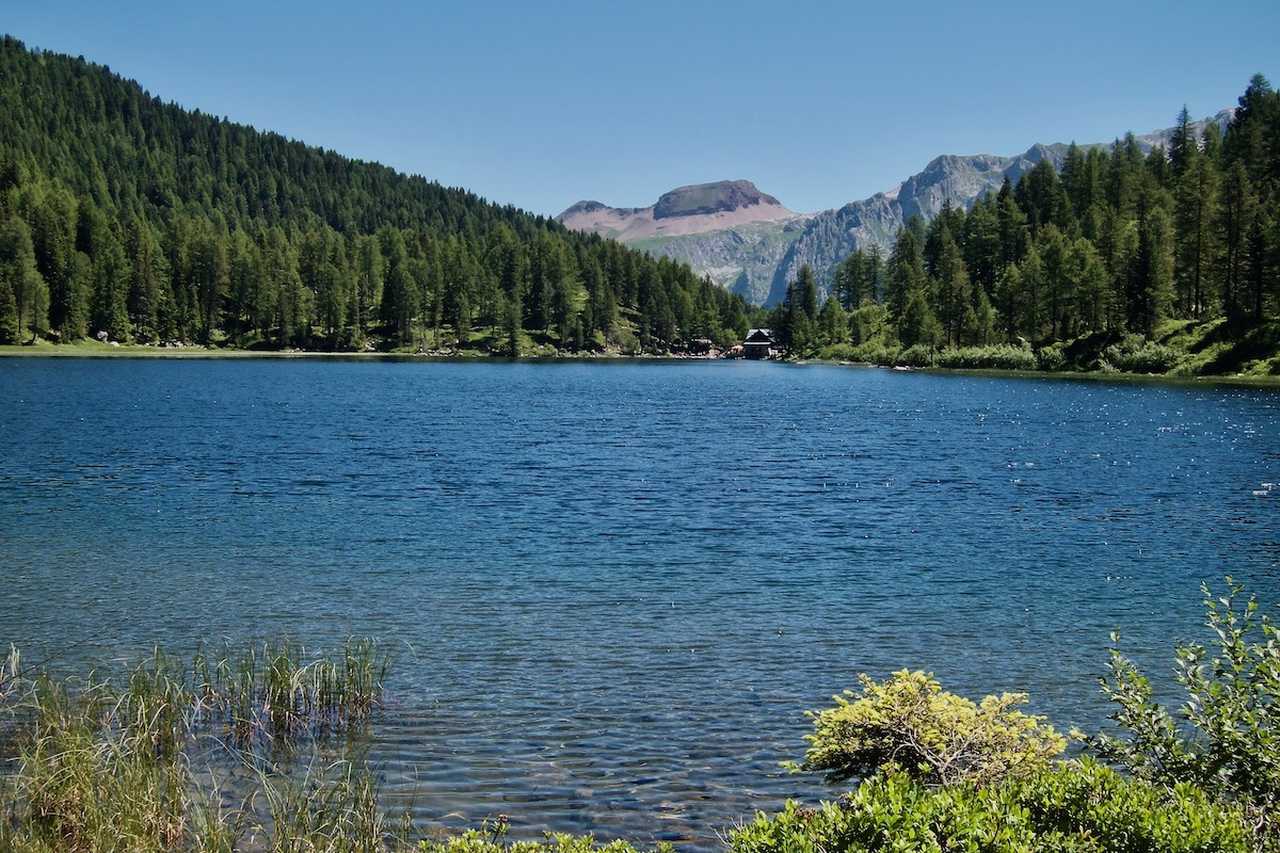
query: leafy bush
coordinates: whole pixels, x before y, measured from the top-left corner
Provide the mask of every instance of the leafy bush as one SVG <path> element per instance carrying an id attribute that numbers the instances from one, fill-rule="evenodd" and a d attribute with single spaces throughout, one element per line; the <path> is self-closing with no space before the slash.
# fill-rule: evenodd
<path id="1" fill-rule="evenodd" d="M 1102 358 L 1108 364 L 1120 371 L 1135 373 L 1164 374 L 1176 368 L 1182 359 L 1180 351 L 1172 347 L 1146 340 L 1140 336 L 1130 335 L 1119 343 L 1109 346 L 1104 350 Z"/>
<path id="2" fill-rule="evenodd" d="M 637 848 L 621 840 L 599 843 L 592 835 L 575 835 L 560 833 L 547 833 L 543 841 L 506 841 L 507 824 L 504 817 L 493 821 L 486 821 L 482 828 L 439 840 L 424 840 L 419 842 L 419 853 L 637 853 Z M 655 853 L 671 853 L 674 849 L 669 843 L 658 843 Z"/>
<path id="3" fill-rule="evenodd" d="M 1064 763 L 1022 779 L 1010 779 L 993 786 L 954 785 L 939 789 L 927 787 L 903 774 L 871 777 L 840 801 L 810 809 L 790 801 L 775 817 L 761 813 L 729 834 L 730 853 L 837 853 L 871 851 L 1037 851 L 1133 853 L 1245 853 L 1249 848 L 1238 810 L 1214 803 L 1204 792 L 1184 783 L 1169 789 L 1125 777 L 1092 761 Z"/>
<path id="4" fill-rule="evenodd" d="M 1042 348 L 1036 352 L 1037 366 L 1039 370 L 1049 372 L 1061 371 L 1066 367 L 1067 361 L 1063 345 L 1059 343 Z"/>
<path id="5" fill-rule="evenodd" d="M 1105 733 L 1083 739 L 1104 758 L 1130 770 L 1136 776 L 1167 787 L 1188 781 L 1241 805 L 1256 835 L 1258 850 L 1280 850 L 1280 629 L 1268 615 L 1260 615 L 1256 596 L 1242 601 L 1243 589 L 1227 577 L 1228 593 L 1216 599 L 1207 585 L 1202 586 L 1207 624 L 1215 638 L 1216 650 L 1211 658 L 1203 645 L 1192 643 L 1176 647 L 1176 679 L 1188 696 L 1176 715 L 1153 700 L 1151 684 L 1134 663 L 1114 648 L 1110 652 L 1109 676 L 1102 681 L 1103 692 L 1117 707 L 1111 717 L 1123 731 L 1121 735 Z"/>
<path id="6" fill-rule="evenodd" d="M 900 350 L 897 346 L 878 342 L 869 342 L 854 347 L 850 352 L 850 360 L 879 365 L 893 365 L 896 361 Z"/>
<path id="7" fill-rule="evenodd" d="M 1014 709 L 1028 700 L 1025 694 L 1011 693 L 986 697 L 979 703 L 944 691 L 930 674 L 901 670 L 882 683 L 861 674 L 861 691 L 835 696 L 835 707 L 810 713 L 815 729 L 803 762 L 794 769 L 824 771 L 832 782 L 880 771 L 901 772 L 928 784 L 976 783 L 980 785 L 1037 772 L 1065 749 L 1066 741 L 1040 718 Z"/>
<path id="8" fill-rule="evenodd" d="M 934 366 L 948 368 L 1020 370 L 1036 370 L 1038 366 L 1037 358 L 1030 349 L 1008 345 L 992 345 L 976 347 L 948 348 L 937 354 Z"/>
<path id="9" fill-rule="evenodd" d="M 894 361 L 895 365 L 914 367 L 930 367 L 934 365 L 935 351 L 930 345 L 917 344 L 899 352 Z"/>

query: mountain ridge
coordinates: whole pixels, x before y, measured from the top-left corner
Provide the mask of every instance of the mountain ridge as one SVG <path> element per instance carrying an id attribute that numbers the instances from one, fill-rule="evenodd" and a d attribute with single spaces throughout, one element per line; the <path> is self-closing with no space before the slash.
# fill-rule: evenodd
<path id="1" fill-rule="evenodd" d="M 641 208 L 612 207 L 596 200 L 584 200 L 575 203 L 554 218 L 570 229 L 598 234 L 628 243 L 655 238 L 707 233 L 760 222 L 781 222 L 799 216 L 783 206 L 776 197 L 762 192 L 750 181 L 739 179 L 681 186 L 662 194 L 653 205 Z"/>
<path id="2" fill-rule="evenodd" d="M 1020 153 L 1008 156 L 988 154 L 941 154 L 929 161 L 924 168 L 883 192 L 814 214 L 793 213 L 774 197 L 763 194 L 749 181 L 725 181 L 679 187 L 659 198 L 689 190 L 746 185 L 759 196 L 744 195 L 745 203 L 712 213 L 653 215 L 659 204 L 646 208 L 613 208 L 596 201 L 577 202 L 555 218 L 570 229 L 589 231 L 619 240 L 646 251 L 689 263 L 695 270 L 756 304 L 772 305 L 779 301 L 803 264 L 811 265 L 822 286 L 829 287 L 835 265 L 854 250 L 876 246 L 887 253 L 898 230 L 915 214 L 930 220 L 948 202 L 968 208 L 985 193 L 997 190 L 1007 177 L 1012 183 L 1046 158 L 1060 171 L 1070 146 L 1066 143 L 1036 143 Z M 1170 141 L 1174 129 L 1164 128 L 1133 137 L 1144 152 Z M 1197 135 L 1212 121 L 1224 128 L 1234 111 L 1227 108 L 1192 124 Z M 1078 148 L 1108 147 L 1113 143 L 1089 143 Z"/>

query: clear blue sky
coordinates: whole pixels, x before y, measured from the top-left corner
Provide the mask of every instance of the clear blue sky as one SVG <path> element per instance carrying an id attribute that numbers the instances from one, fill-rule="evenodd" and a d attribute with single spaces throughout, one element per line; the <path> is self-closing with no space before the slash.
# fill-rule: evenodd
<path id="1" fill-rule="evenodd" d="M 890 187 L 940 153 L 1015 153 L 1038 141 L 1106 141 L 1123 132 L 1169 126 L 1184 102 L 1197 117 L 1233 104 L 1255 70 L 1280 83 L 1280 2 L 1119 2 L 973 4 L 958 2 L 718 2 L 649 0 L 578 2 L 307 2 L 203 3 L 190 12 L 171 2 L 114 3 L 0 0 L 0 26 L 32 46 L 83 56 L 108 65 L 166 99 L 476 191 L 492 199 L 552 215 L 582 197 L 622 206 L 645 206 L 674 185 L 747 177 L 797 211 L 827 209 Z"/>

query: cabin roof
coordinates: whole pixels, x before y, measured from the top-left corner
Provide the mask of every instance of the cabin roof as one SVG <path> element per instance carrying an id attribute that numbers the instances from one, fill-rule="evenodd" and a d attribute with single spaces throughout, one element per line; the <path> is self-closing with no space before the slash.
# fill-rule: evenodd
<path id="1" fill-rule="evenodd" d="M 773 334 L 770 329 L 758 328 L 749 330 L 749 331 L 744 343 L 773 343 Z"/>

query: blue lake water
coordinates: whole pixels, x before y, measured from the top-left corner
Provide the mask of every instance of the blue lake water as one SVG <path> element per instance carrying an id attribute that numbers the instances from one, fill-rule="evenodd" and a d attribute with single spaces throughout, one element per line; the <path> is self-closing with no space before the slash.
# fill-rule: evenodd
<path id="1" fill-rule="evenodd" d="M 1096 690 L 1110 630 L 1123 627 L 1125 647 L 1167 679 L 1172 641 L 1198 635 L 1200 583 L 1230 573 L 1273 602 L 1280 602 L 1280 485 L 1280 414 L 1280 391 L 1237 387 L 905 374 L 869 369 L 748 363 L 450 363 L 278 360 L 201 361 L 0 359 L 0 640 L 69 666 L 139 654 L 155 643 L 187 652 L 200 640 L 291 636 L 322 647 L 350 634 L 380 637 L 397 659 L 370 755 L 397 806 L 408 804 L 422 820 L 457 827 L 505 812 L 518 836 L 553 829 L 714 846 L 714 829 L 787 797 L 832 794 L 818 780 L 784 774 L 777 763 L 803 751 L 804 711 L 868 673 L 923 667 L 963 694 L 1024 689 L 1059 726 L 1097 727 L 1106 711 Z"/>

